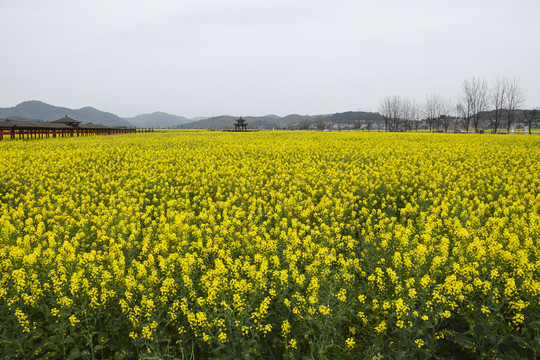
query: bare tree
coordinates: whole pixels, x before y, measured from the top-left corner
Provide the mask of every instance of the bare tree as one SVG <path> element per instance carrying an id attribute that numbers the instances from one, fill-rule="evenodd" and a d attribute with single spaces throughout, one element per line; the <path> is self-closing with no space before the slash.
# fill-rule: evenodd
<path id="1" fill-rule="evenodd" d="M 419 126 L 422 115 L 422 108 L 420 104 L 419 104 L 415 101 L 413 107 L 414 105 L 414 108 L 413 127 L 415 131 L 418 131 Z"/>
<path id="2" fill-rule="evenodd" d="M 324 130 L 326 126 L 325 124 L 324 117 L 321 116 L 321 117 L 316 118 L 315 122 L 315 126 L 318 131 L 322 131 Z"/>
<path id="3" fill-rule="evenodd" d="M 440 127 L 440 117 L 442 113 L 443 115 L 445 104 L 445 100 L 441 95 L 437 94 L 431 94 L 427 96 L 426 103 L 424 107 L 424 115 L 426 118 L 431 132 Z"/>
<path id="4" fill-rule="evenodd" d="M 379 112 L 383 117 L 385 124 L 385 131 L 395 131 L 399 130 L 399 126 L 401 119 L 403 105 L 403 101 L 399 95 L 395 95 L 393 96 L 388 96 L 382 99 L 379 109 Z"/>
<path id="5" fill-rule="evenodd" d="M 536 108 L 529 110 L 524 110 L 523 113 L 526 126 L 528 126 L 528 133 L 531 134 L 532 132 L 533 125 L 540 120 L 540 107 L 536 107 Z"/>
<path id="6" fill-rule="evenodd" d="M 481 113 L 487 109 L 488 97 L 488 89 L 487 82 L 483 79 L 479 79 L 473 76 L 472 79 L 466 79 L 463 84 L 461 97 L 462 107 L 465 110 L 467 126 L 467 133 L 471 120 L 476 132 L 479 132 L 479 126 L 481 118 Z"/>
<path id="7" fill-rule="evenodd" d="M 391 131 L 399 131 L 400 129 L 400 124 L 403 118 L 403 114 L 404 104 L 403 100 L 399 95 L 395 95 L 394 97 L 393 95 L 391 106 L 392 104 L 391 111 L 391 121 L 390 123 Z"/>
<path id="8" fill-rule="evenodd" d="M 460 126 L 463 119 L 462 114 L 463 114 L 462 103 L 461 105 L 458 101 L 454 106 L 453 108 L 454 118 L 453 127 L 454 125 L 453 131 L 457 133 L 457 129 L 459 125 Z"/>
<path id="9" fill-rule="evenodd" d="M 490 119 L 494 134 L 497 132 L 500 126 L 504 107 L 506 104 L 508 92 L 508 81 L 501 76 L 497 76 L 493 81 L 492 88 L 490 96 L 491 104 L 493 110 L 490 114 Z"/>
<path id="10" fill-rule="evenodd" d="M 446 114 L 441 114 L 439 117 L 439 123 L 442 127 L 444 132 L 448 132 L 448 128 L 450 123 L 450 116 L 449 116 L 445 113 Z"/>
<path id="11" fill-rule="evenodd" d="M 309 117 L 304 117 L 299 121 L 298 128 L 300 130 L 309 130 L 312 124 L 312 122 Z"/>
<path id="12" fill-rule="evenodd" d="M 403 115 L 405 130 L 410 131 L 414 130 L 418 130 L 418 124 L 421 116 L 421 112 L 420 107 L 414 100 L 405 99 L 403 102 Z"/>
<path id="13" fill-rule="evenodd" d="M 385 124 L 385 131 L 410 131 L 414 129 L 418 129 L 419 122 L 421 115 L 420 106 L 413 100 L 412 100 L 395 95 L 385 97 L 381 102 L 379 109 L 379 112 L 383 117 Z"/>
<path id="14" fill-rule="evenodd" d="M 371 117 L 368 117 L 365 122 L 366 123 L 366 127 L 364 128 L 368 131 L 371 131 L 373 125 L 373 121 Z"/>
<path id="15" fill-rule="evenodd" d="M 384 127 L 385 131 L 389 131 L 389 126 L 391 115 L 391 106 L 392 98 L 389 96 L 385 96 L 387 97 L 383 98 L 380 104 L 379 108 L 379 112 L 383 118 L 384 122 Z"/>
<path id="16" fill-rule="evenodd" d="M 401 107 L 400 116 L 403 130 L 408 131 L 410 131 L 412 127 L 412 121 L 411 119 L 413 115 L 413 106 L 411 101 L 407 99 L 403 99 L 401 105 Z"/>
<path id="17" fill-rule="evenodd" d="M 424 107 L 424 114 L 428 124 L 430 132 L 433 130 L 433 126 L 435 119 L 437 115 L 436 105 L 436 95 L 432 94 L 427 97 L 425 106 Z"/>
<path id="18" fill-rule="evenodd" d="M 451 115 L 453 108 L 453 106 L 451 100 L 446 100 L 442 102 L 440 110 L 439 121 L 444 130 L 444 132 L 448 132 L 449 127 L 453 117 Z"/>
<path id="19" fill-rule="evenodd" d="M 470 125 L 471 116 L 470 113 L 470 109 L 464 106 L 468 106 L 460 101 L 456 106 L 457 115 L 458 119 L 458 124 L 463 126 L 465 129 L 467 133 Z"/>
<path id="20" fill-rule="evenodd" d="M 522 105 L 526 98 L 525 91 L 521 88 L 520 81 L 514 77 L 512 80 L 506 80 L 507 93 L 505 105 L 507 114 L 506 118 L 507 132 L 509 132 L 512 125 L 515 121 L 516 110 Z"/>
<path id="21" fill-rule="evenodd" d="M 457 106 L 458 108 L 459 118 L 460 116 L 461 120 L 466 132 L 468 133 L 472 116 L 471 104 L 463 94 L 462 97 L 461 102 L 459 102 Z"/>
<path id="22" fill-rule="evenodd" d="M 362 128 L 362 121 L 359 115 L 357 115 L 356 119 L 355 117 L 354 125 L 354 129 L 359 130 Z"/>

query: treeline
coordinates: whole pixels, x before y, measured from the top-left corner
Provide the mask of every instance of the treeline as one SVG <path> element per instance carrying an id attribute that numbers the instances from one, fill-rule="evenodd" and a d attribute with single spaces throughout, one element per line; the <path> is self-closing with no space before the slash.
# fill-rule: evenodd
<path id="1" fill-rule="evenodd" d="M 425 122 L 430 131 L 441 131 L 458 130 L 479 132 L 483 131 L 482 127 L 489 127 L 495 134 L 504 128 L 508 133 L 518 120 L 529 129 L 533 128 L 540 119 L 540 107 L 528 110 L 520 110 L 519 108 L 526 101 L 526 91 L 521 87 L 519 79 L 498 76 L 491 81 L 481 78 L 473 77 L 464 81 L 459 94 L 455 99 L 449 99 L 437 94 L 431 94 L 426 97 L 425 103 L 421 104 L 398 95 L 388 96 L 382 99 L 378 110 L 384 120 L 384 130 L 389 131 L 406 131 L 417 130 L 421 122 Z"/>

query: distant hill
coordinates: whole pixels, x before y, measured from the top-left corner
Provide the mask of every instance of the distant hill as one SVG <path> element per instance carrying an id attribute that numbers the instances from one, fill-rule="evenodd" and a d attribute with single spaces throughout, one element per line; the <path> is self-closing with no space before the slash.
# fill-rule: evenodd
<path id="1" fill-rule="evenodd" d="M 84 123 L 91 123 L 114 127 L 133 127 L 133 125 L 127 121 L 114 114 L 98 110 L 91 107 L 86 107 L 79 109 L 72 109 L 50 105 L 40 101 L 26 101 L 10 108 L 0 108 L 0 118 L 4 119 L 9 118 L 15 120 L 51 121 L 59 119 L 67 115 L 72 118 L 80 121 Z"/>
<path id="2" fill-rule="evenodd" d="M 155 112 L 151 114 L 144 114 L 129 118 L 124 118 L 124 119 L 137 127 L 144 128 L 174 128 L 180 125 L 188 123 L 194 121 L 184 117 L 175 115 L 168 114 L 163 112 Z"/>
<path id="3" fill-rule="evenodd" d="M 92 123 L 115 127 L 122 126 L 128 127 L 159 128 L 206 129 L 233 129 L 238 116 L 223 115 L 209 118 L 197 118 L 191 119 L 162 112 L 156 112 L 149 114 L 144 114 L 129 118 L 121 118 L 114 114 L 98 110 L 91 107 L 86 107 L 79 109 L 72 109 L 50 105 L 40 101 L 26 101 L 10 108 L 0 108 L 0 119 L 4 119 L 40 121 L 53 121 L 67 116 L 85 123 Z M 326 129 L 362 128 L 368 125 L 376 129 L 378 124 L 383 123 L 383 117 L 378 113 L 364 112 L 350 112 L 315 115 L 292 114 L 282 117 L 271 114 L 263 116 L 243 116 L 247 123 L 249 129 L 287 129 L 310 128 L 319 128 L 322 120 Z"/>
<path id="4" fill-rule="evenodd" d="M 189 129 L 230 129 L 234 128 L 234 124 L 239 117 L 239 116 L 222 115 L 222 116 L 213 117 L 191 122 L 178 126 L 178 128 Z M 275 115 L 267 115 L 265 116 L 242 116 L 248 124 L 248 128 L 269 129 L 276 127 L 282 127 L 282 118 Z"/>
<path id="5" fill-rule="evenodd" d="M 284 124 L 293 124 L 298 123 L 306 118 L 312 120 L 316 117 L 315 116 L 305 115 L 294 114 L 290 114 L 280 119 L 280 122 Z M 325 117 L 328 115 L 323 115 L 321 116 Z"/>
<path id="6" fill-rule="evenodd" d="M 280 117 L 275 115 L 269 115 L 257 117 L 249 116 L 243 117 L 248 124 L 248 128 L 253 129 L 293 129 L 298 128 L 299 124 L 304 121 L 308 121 L 314 124 L 316 120 L 322 119 L 327 127 L 339 126 L 352 127 L 357 126 L 358 122 L 363 123 L 370 122 L 375 123 L 382 122 L 383 118 L 379 113 L 363 112 L 346 112 L 342 113 L 317 115 L 307 115 L 291 114 L 284 117 Z M 219 116 L 197 121 L 190 122 L 177 127 L 179 128 L 221 129 L 232 129 L 234 123 L 238 118 L 238 116 Z"/>
<path id="7" fill-rule="evenodd" d="M 187 129 L 232 129 L 234 122 L 239 118 L 237 117 L 226 115 L 221 116 L 213 117 L 191 122 L 178 126 L 178 128 Z"/>
<path id="8" fill-rule="evenodd" d="M 375 122 L 384 121 L 383 117 L 379 113 L 365 112 L 360 111 L 356 112 L 351 111 L 349 112 L 337 113 L 329 116 L 324 120 L 332 123 L 353 124 L 359 121 L 371 121 Z"/>
<path id="9" fill-rule="evenodd" d="M 273 115 L 268 115 L 264 116 L 256 117 L 248 116 L 244 117 L 244 118 L 248 124 L 248 127 L 253 128 L 264 129 L 279 128 L 284 126 L 282 120 L 279 116 Z"/>

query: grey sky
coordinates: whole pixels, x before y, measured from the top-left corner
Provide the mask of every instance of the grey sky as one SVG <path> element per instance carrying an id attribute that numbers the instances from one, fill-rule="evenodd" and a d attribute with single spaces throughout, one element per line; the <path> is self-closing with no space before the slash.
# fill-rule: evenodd
<path id="1" fill-rule="evenodd" d="M 540 0 L 454 0 L 450 1 L 346 0 L 207 0 L 189 1 L 155 0 L 46 0 L 0 0 L 0 107 L 10 107 L 26 100 L 41 100 L 54 105 L 75 108 L 91 106 L 126 117 L 158 111 L 191 117 L 220 115 L 317 114 L 359 110 L 377 111 L 382 97 L 397 94 L 422 103 L 430 92 L 456 98 L 464 79 L 474 76 L 491 79 L 498 75 L 519 78 L 527 94 L 526 106 L 540 106 Z"/>

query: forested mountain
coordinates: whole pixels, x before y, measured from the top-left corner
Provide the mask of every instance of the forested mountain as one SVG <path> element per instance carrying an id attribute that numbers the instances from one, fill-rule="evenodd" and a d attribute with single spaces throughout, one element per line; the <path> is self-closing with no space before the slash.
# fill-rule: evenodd
<path id="1" fill-rule="evenodd" d="M 303 126 L 312 127 L 316 127 L 318 123 L 324 122 L 325 127 L 341 126 L 346 127 L 359 127 L 368 122 L 372 124 L 383 121 L 382 117 L 379 113 L 361 112 L 351 112 L 317 115 L 306 115 L 292 114 L 282 117 L 274 115 L 269 115 L 257 117 L 251 116 L 243 116 L 248 124 L 248 128 L 269 129 L 295 129 Z M 220 116 L 192 122 L 177 127 L 179 128 L 196 128 L 231 129 L 238 116 L 228 116 Z"/>
<path id="2" fill-rule="evenodd" d="M 92 123 L 115 127 L 162 128 L 197 129 L 233 129 L 235 123 L 239 116 L 225 115 L 207 118 L 196 118 L 192 119 L 162 112 L 156 112 L 149 114 L 144 114 L 129 118 L 122 118 L 114 114 L 89 107 L 74 109 L 50 105 L 40 101 L 25 101 L 13 107 L 7 108 L 0 108 L 0 119 L 39 121 L 53 121 L 67 116 L 85 123 Z M 308 115 L 292 114 L 282 117 L 276 115 L 254 116 L 242 116 L 246 121 L 249 129 L 267 129 L 284 130 L 307 129 L 352 129 L 385 130 L 385 123 L 381 114 L 374 112 L 350 111 L 332 114 Z M 479 128 L 484 129 L 491 129 L 495 111 L 479 112 Z M 523 126 L 526 116 L 526 110 L 517 109 L 512 122 Z M 507 129 L 507 111 L 501 111 L 500 131 Z M 424 119 L 418 122 L 418 129 L 431 129 L 429 121 Z M 432 124 L 436 130 L 442 125 Z M 462 127 L 462 119 L 457 127 Z M 538 119 L 534 119 L 533 124 L 537 123 Z"/>
<path id="3" fill-rule="evenodd" d="M 122 118 L 112 113 L 101 111 L 91 107 L 86 107 L 79 109 L 72 109 L 50 105 L 40 101 L 25 101 L 13 107 L 7 108 L 0 108 L 0 119 L 43 121 L 53 121 L 67 116 L 85 123 L 102 124 L 108 126 L 118 126 L 152 128 L 183 128 L 188 129 L 192 128 L 209 129 L 232 129 L 239 116 L 224 115 L 208 118 L 189 119 L 184 117 L 161 112 L 156 112 L 149 114 L 144 114 L 129 118 Z M 282 117 L 276 115 L 254 116 L 243 116 L 250 129 L 291 129 L 315 127 L 320 127 L 322 122 L 327 127 L 359 127 L 363 123 L 369 122 L 373 124 L 383 120 L 379 113 L 357 112 L 344 112 L 343 113 L 316 115 L 306 115 L 292 114 Z"/>
<path id="4" fill-rule="evenodd" d="M 155 112 L 151 114 L 144 114 L 129 118 L 124 118 L 124 119 L 137 127 L 148 128 L 172 128 L 194 121 L 187 118 L 162 112 Z"/>
<path id="5" fill-rule="evenodd" d="M 66 115 L 76 120 L 86 123 L 100 124 L 113 127 L 130 127 L 134 126 L 127 121 L 114 114 L 98 110 L 91 107 L 86 107 L 79 109 L 72 109 L 50 105 L 40 101 L 26 101 L 10 108 L 0 108 L 0 118 L 5 119 L 43 121 L 53 121 L 62 118 Z"/>

